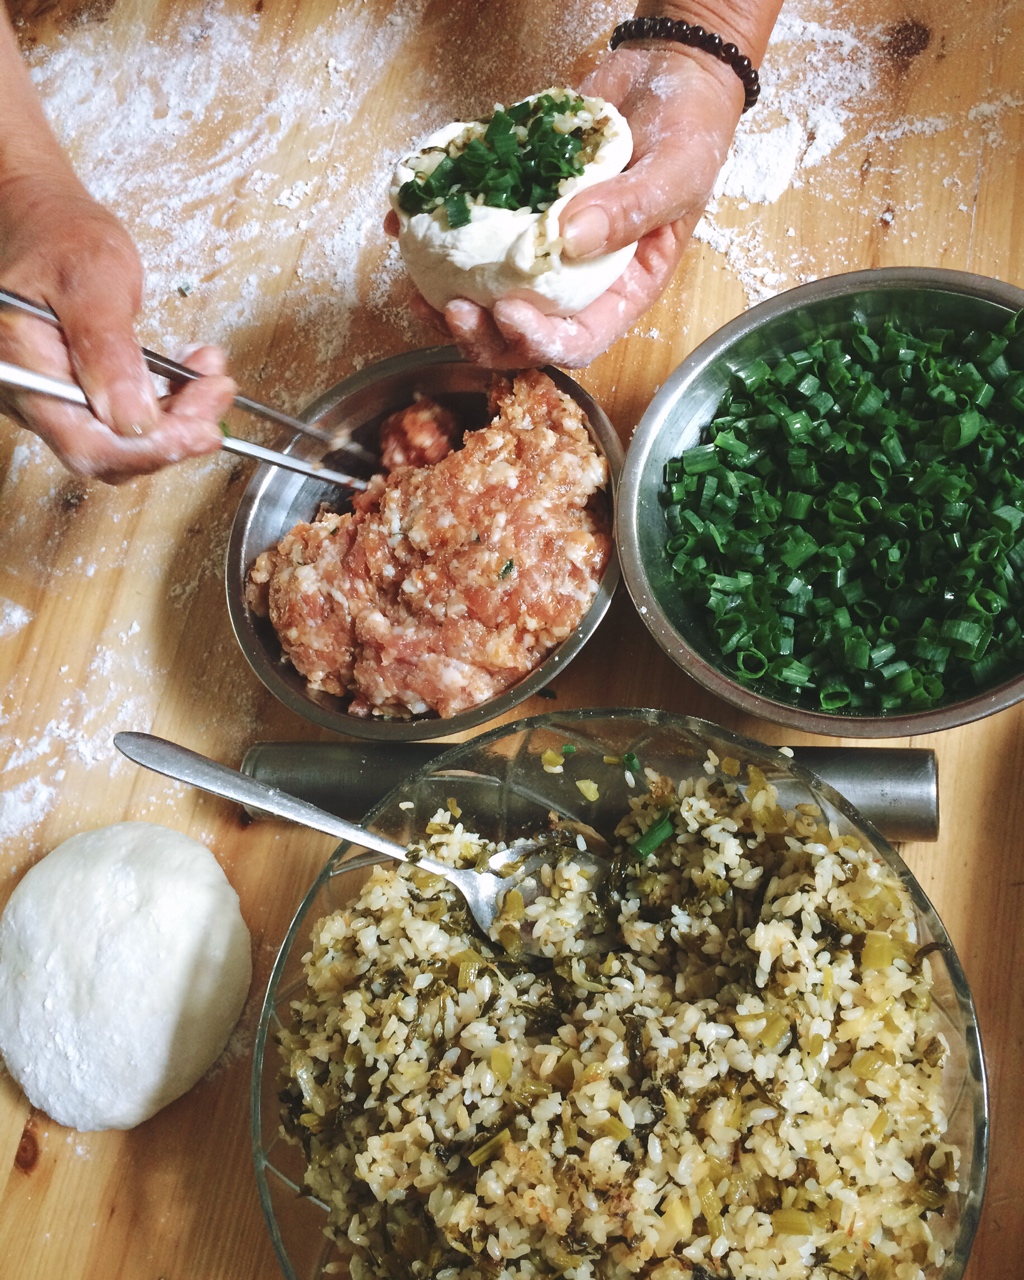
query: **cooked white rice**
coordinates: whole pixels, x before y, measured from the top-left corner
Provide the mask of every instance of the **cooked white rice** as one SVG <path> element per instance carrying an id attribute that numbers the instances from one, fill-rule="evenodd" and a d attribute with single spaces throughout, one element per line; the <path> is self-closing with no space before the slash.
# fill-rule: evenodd
<path id="1" fill-rule="evenodd" d="M 923 1280 L 945 1257 L 935 1228 L 956 1184 L 957 1150 L 943 1141 L 942 1062 L 947 1050 L 931 1008 L 929 963 L 918 946 L 913 908 L 905 889 L 880 859 L 824 823 L 816 809 L 782 812 L 772 788 L 753 767 L 745 787 L 719 775 L 673 784 L 661 777 L 635 802 L 617 834 L 629 845 L 665 813 L 672 817 L 673 835 L 645 860 L 622 854 L 609 883 L 622 941 L 606 957 L 572 955 L 581 881 L 559 871 L 538 910 L 554 955 L 529 967 L 478 936 L 448 883 L 415 869 L 376 868 L 352 905 L 317 923 L 307 961 L 308 988 L 281 1040 L 286 1064 L 285 1129 L 307 1149 L 307 1188 L 329 1207 L 329 1227 L 354 1277 L 435 1277 L 439 1280 L 503 1280 L 520 1277 L 776 1280 Z M 467 864 L 478 860 L 483 843 L 443 811 L 423 841 L 432 856 Z"/>

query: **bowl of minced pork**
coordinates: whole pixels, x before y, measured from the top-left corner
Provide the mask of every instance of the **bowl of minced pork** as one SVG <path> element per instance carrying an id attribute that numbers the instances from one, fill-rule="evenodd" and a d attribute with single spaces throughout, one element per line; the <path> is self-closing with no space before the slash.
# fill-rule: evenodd
<path id="1" fill-rule="evenodd" d="M 490 937 L 481 935 L 447 881 L 340 846 L 298 910 L 273 970 L 259 1026 L 251 1098 L 256 1171 L 264 1211 L 285 1275 L 503 1280 L 564 1276 L 572 1280 L 957 1280 L 965 1268 L 981 1206 L 987 1159 L 987 1100 L 979 1034 L 965 977 L 941 922 L 901 857 L 836 792 L 781 753 L 701 721 L 652 710 L 572 712 L 520 721 L 449 750 L 370 812 L 369 825 L 434 858 L 476 866 L 495 845 L 549 828 L 574 833 L 532 895 L 514 882 Z M 572 863 L 575 850 L 610 847 L 609 876 L 593 890 Z M 587 946 L 601 924 L 604 947 Z"/>
<path id="2" fill-rule="evenodd" d="M 297 436 L 288 449 L 358 476 L 368 487 L 358 493 L 280 468 L 263 465 L 251 480 L 234 521 L 226 559 L 227 601 L 236 638 L 255 673 L 286 707 L 322 727 L 354 737 L 396 741 L 459 734 L 502 716 L 549 683 L 586 643 L 605 614 L 619 578 L 613 540 L 614 496 L 623 450 L 613 424 L 581 385 L 554 367 L 500 375 L 464 362 L 453 347 L 437 347 L 402 354 L 364 368 L 321 397 L 303 416 L 331 445 Z"/>
<path id="3" fill-rule="evenodd" d="M 855 737 L 903 736 L 947 729 L 999 711 L 1024 698 L 1024 289 L 991 278 L 945 269 L 894 267 L 823 277 L 751 307 L 698 345 L 669 376 L 643 415 L 627 450 L 617 510 L 617 540 L 624 580 L 644 622 L 666 653 L 699 684 L 748 713 L 801 731 Z"/>

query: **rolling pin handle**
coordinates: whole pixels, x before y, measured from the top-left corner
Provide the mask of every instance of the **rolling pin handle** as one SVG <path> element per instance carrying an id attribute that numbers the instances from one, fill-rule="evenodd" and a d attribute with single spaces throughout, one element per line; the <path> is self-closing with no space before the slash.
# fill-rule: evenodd
<path id="1" fill-rule="evenodd" d="M 265 742 L 252 746 L 243 760 L 242 771 L 344 818 L 357 822 L 394 787 L 447 750 L 451 744 L 423 743 L 382 744 L 366 742 Z M 833 787 L 892 843 L 937 840 L 939 829 L 938 773 L 934 750 L 921 748 L 821 747 L 794 747 L 793 760 Z M 253 817 L 261 816 L 256 810 L 246 809 Z"/>

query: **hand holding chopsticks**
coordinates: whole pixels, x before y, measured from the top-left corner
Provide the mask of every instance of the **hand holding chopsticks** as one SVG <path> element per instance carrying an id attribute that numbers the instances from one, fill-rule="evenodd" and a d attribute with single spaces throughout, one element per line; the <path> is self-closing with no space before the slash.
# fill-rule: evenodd
<path id="1" fill-rule="evenodd" d="M 221 384 L 216 389 L 218 402 L 228 398 L 227 380 L 223 375 L 221 357 L 210 348 L 197 352 L 192 366 L 181 364 L 144 348 L 142 354 L 148 369 L 179 385 L 195 384 L 190 396 L 193 402 L 199 401 L 199 391 L 209 394 L 209 384 L 202 386 L 205 379 L 216 376 Z M 221 448 L 232 453 L 270 463 L 329 482 L 359 489 L 367 487 L 364 480 L 225 434 L 219 440 Z M 17 363 L 0 360 L 0 386 L 43 395 L 64 402 L 92 408 L 84 391 L 75 383 L 32 371 Z M 120 451 L 127 452 L 128 474 L 153 470 L 175 457 L 160 458 L 159 450 L 165 442 L 141 433 L 135 437 L 121 438 Z M 332 442 L 330 434 L 281 412 L 240 395 L 234 395 L 230 402 L 237 407 L 328 443 Z M 0 309 L 9 308 L 59 327 L 59 322 L 54 312 L 0 287 Z M 103 478 L 120 479 L 126 473 L 98 471 Z M 186 450 L 179 456 L 212 451 L 212 440 L 207 448 Z M 65 450 L 62 459 L 74 467 Z"/>

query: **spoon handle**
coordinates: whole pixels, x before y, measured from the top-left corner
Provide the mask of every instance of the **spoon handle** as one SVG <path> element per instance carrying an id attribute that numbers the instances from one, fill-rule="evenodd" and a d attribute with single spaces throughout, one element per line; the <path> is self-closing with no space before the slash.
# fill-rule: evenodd
<path id="1" fill-rule="evenodd" d="M 402 846 L 369 830 L 328 813 L 315 806 L 221 764 L 180 745 L 153 735 L 137 732 L 119 732 L 114 735 L 114 745 L 127 757 L 139 765 L 228 800 L 252 807 L 402 861 L 408 861 L 407 850 Z M 434 871 L 435 865 L 423 858 L 418 863 Z M 437 864 L 437 874 L 446 874 L 448 869 Z"/>

